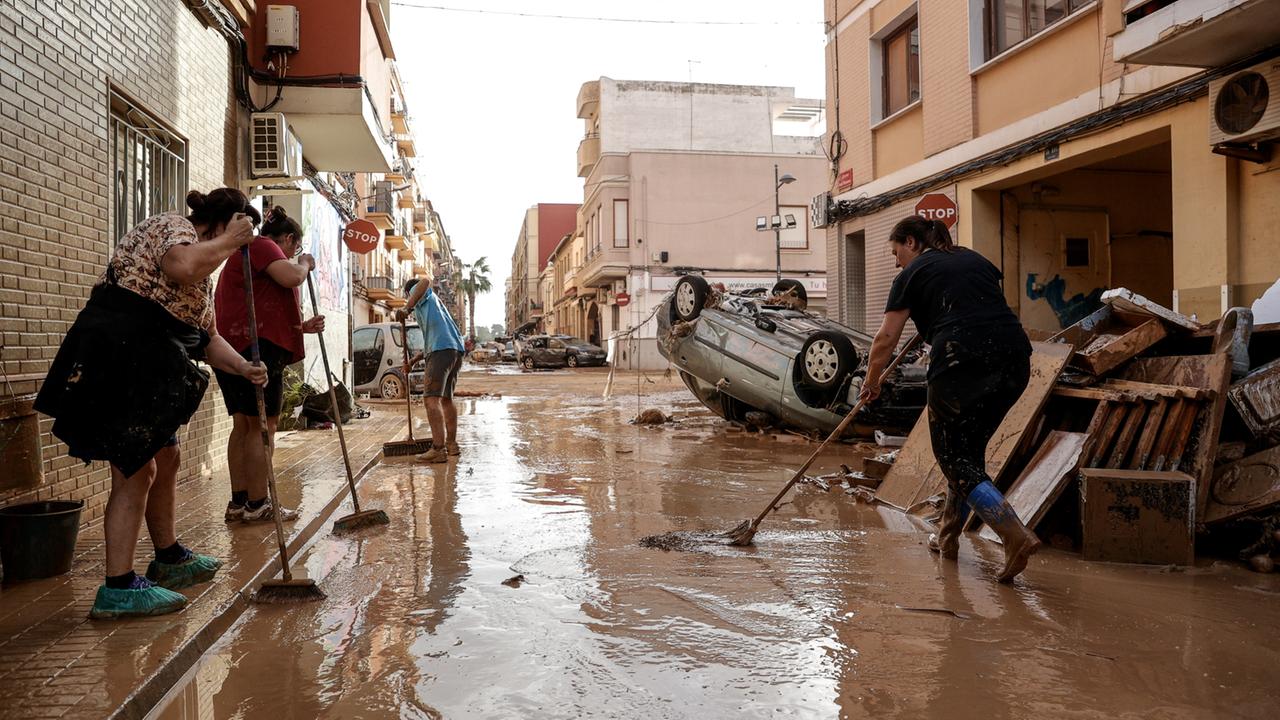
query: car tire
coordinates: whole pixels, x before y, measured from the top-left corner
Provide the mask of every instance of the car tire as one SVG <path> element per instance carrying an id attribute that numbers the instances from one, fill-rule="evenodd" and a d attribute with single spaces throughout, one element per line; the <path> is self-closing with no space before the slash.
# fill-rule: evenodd
<path id="1" fill-rule="evenodd" d="M 836 331 L 821 331 L 810 336 L 805 342 L 797 359 L 803 381 L 811 387 L 823 390 L 831 390 L 836 388 L 843 382 L 847 375 L 857 368 L 859 361 L 859 355 L 850 338 Z"/>
<path id="2" fill-rule="evenodd" d="M 776 295 L 792 291 L 807 306 L 807 292 L 802 283 L 796 279 L 785 278 L 776 282 L 771 291 L 771 294 Z"/>
<path id="3" fill-rule="evenodd" d="M 533 359 L 530 357 L 526 357 L 521 363 L 524 368 L 528 370 L 534 370 L 535 366 Z"/>
<path id="4" fill-rule="evenodd" d="M 566 363 L 569 368 L 574 368 L 578 367 L 579 363 L 578 359 L 576 355 L 571 354 L 566 357 Z"/>
<path id="5" fill-rule="evenodd" d="M 687 322 L 696 319 L 704 309 L 710 288 L 706 280 L 700 276 L 694 275 L 685 275 L 680 278 L 675 287 L 672 300 L 672 306 L 678 319 Z"/>
<path id="6" fill-rule="evenodd" d="M 399 374 L 393 371 L 385 374 L 379 382 L 379 388 L 380 396 L 384 399 L 389 399 L 393 400 L 402 399 L 406 390 L 406 384 Z"/>

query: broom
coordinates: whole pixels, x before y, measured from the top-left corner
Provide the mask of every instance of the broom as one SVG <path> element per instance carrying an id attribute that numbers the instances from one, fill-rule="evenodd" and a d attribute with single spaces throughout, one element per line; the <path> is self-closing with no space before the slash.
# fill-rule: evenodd
<path id="1" fill-rule="evenodd" d="M 328 390 L 331 407 L 341 449 L 354 512 L 335 521 L 333 528 L 335 532 L 344 532 L 379 524 L 389 524 L 389 518 L 384 511 L 377 509 L 361 511 L 351 464 L 345 440 L 340 410 L 322 332 L 318 337 L 325 372 L 328 379 Z M 306 281 L 314 315 L 319 315 L 317 299 L 311 274 L 307 273 Z"/>
<path id="2" fill-rule="evenodd" d="M 415 440 L 413 436 L 413 425 L 411 388 L 409 379 L 410 371 L 408 360 L 408 354 L 409 344 L 405 319 L 401 319 L 403 358 L 403 370 L 406 386 L 406 405 L 408 432 L 408 439 L 384 443 L 383 450 L 384 456 L 398 456 L 415 455 L 427 452 L 432 449 L 432 439 Z"/>
<path id="3" fill-rule="evenodd" d="M 291 574 L 288 553 L 284 538 L 270 445 L 263 387 L 254 383 L 262 442 L 267 460 L 266 465 L 269 495 L 272 506 L 282 572 L 282 580 L 266 580 L 250 598 L 257 603 L 292 603 L 322 600 L 326 597 L 313 580 L 306 578 L 294 579 Z M 261 366 L 252 283 L 252 273 L 249 246 L 242 246 L 242 257 L 252 361 L 255 367 Z"/>
<path id="4" fill-rule="evenodd" d="M 754 536 L 760 523 L 772 512 L 776 509 L 780 501 L 800 479 L 826 447 L 836 438 L 842 435 L 866 402 L 860 399 L 838 425 L 797 471 L 791 479 L 773 499 L 767 507 L 753 520 L 746 520 L 731 530 L 722 535 L 733 546 L 748 546 L 752 544 Z M 918 334 L 912 337 L 881 374 L 880 378 L 881 384 L 899 364 L 909 351 L 922 340 Z"/>

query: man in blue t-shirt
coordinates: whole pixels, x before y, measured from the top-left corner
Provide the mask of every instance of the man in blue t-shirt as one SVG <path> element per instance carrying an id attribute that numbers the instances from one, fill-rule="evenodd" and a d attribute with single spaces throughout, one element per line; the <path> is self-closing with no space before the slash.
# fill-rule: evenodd
<path id="1" fill-rule="evenodd" d="M 433 448 L 417 457 L 419 461 L 431 463 L 445 463 L 450 455 L 457 456 L 461 453 L 457 441 L 457 411 L 452 399 L 464 353 L 464 344 L 459 330 L 437 295 L 432 291 L 430 279 L 410 279 L 404 287 L 408 307 L 395 311 L 396 320 L 404 320 L 412 310 L 424 339 L 423 347 L 426 358 L 426 384 L 424 402 L 431 431 Z M 420 352 L 411 362 L 411 366 L 423 357 Z"/>

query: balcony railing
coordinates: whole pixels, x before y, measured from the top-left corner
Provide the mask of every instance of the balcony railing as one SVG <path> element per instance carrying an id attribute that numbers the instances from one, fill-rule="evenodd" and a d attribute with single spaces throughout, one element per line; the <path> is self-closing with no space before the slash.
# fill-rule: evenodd
<path id="1" fill-rule="evenodd" d="M 587 82 L 582 85 L 577 97 L 577 118 L 586 119 L 595 113 L 598 106 L 600 95 L 600 82 L 597 80 Z"/>
<path id="2" fill-rule="evenodd" d="M 598 134 L 592 133 L 584 137 L 579 146 L 577 155 L 578 177 L 587 177 L 599 159 L 600 153 L 600 139 Z"/>
<path id="3" fill-rule="evenodd" d="M 371 301 L 385 301 L 399 296 L 398 295 L 395 283 L 392 278 L 385 276 L 369 276 L 363 281 L 367 295 Z"/>

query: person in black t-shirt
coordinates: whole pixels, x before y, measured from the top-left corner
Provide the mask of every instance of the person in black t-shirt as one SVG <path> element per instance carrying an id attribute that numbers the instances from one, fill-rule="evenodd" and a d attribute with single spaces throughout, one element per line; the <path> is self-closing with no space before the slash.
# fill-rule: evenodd
<path id="1" fill-rule="evenodd" d="M 944 223 L 913 215 L 897 223 L 888 242 L 901 271 L 893 282 L 882 325 L 874 340 L 861 397 L 871 401 L 880 395 L 879 378 L 899 341 L 907 319 L 912 320 L 931 349 L 928 373 L 928 417 L 934 454 L 949 484 L 939 532 L 929 538 L 929 548 L 948 559 L 957 558 L 959 536 L 970 507 L 1001 536 L 1006 560 L 998 581 L 1009 582 L 1024 569 L 1030 556 L 1040 548 L 1040 540 L 1019 519 L 985 470 L 985 449 L 1000 423 L 1022 394 L 1029 379 L 1031 346 L 1019 321 L 1003 299 L 1000 271 L 978 252 L 955 246 Z"/>

